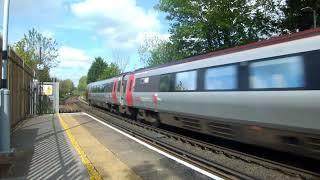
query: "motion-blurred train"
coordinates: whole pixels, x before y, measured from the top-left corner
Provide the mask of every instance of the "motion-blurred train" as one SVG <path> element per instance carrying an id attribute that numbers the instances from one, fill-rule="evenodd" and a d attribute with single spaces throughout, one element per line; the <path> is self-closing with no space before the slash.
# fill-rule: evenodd
<path id="1" fill-rule="evenodd" d="M 165 124 L 245 143 L 253 144 L 270 148 L 316 158 L 320 158 L 320 28 L 289 35 L 228 49 L 188 58 L 180 61 L 151 68 L 141 69 L 112 78 L 88 84 L 88 100 L 89 104 L 125 114 L 154 125 Z"/>

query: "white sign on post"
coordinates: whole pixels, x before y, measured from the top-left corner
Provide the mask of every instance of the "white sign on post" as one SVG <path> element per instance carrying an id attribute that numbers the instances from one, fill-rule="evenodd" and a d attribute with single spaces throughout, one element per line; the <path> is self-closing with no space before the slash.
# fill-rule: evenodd
<path id="1" fill-rule="evenodd" d="M 37 69 L 39 70 L 43 70 L 44 68 L 44 64 L 37 64 Z"/>

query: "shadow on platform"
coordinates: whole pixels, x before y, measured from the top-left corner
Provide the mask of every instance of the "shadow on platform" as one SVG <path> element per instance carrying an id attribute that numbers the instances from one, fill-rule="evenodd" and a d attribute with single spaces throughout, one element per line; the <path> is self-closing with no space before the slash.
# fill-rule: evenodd
<path id="1" fill-rule="evenodd" d="M 3 176 L 1 178 L 36 179 L 88 179 L 88 174 L 77 154 L 69 143 L 63 129 L 62 129 L 56 116 L 57 115 L 45 115 L 26 120 L 21 126 L 17 127 L 12 135 L 12 145 L 15 150 L 15 157 L 14 164 L 10 172 Z"/>

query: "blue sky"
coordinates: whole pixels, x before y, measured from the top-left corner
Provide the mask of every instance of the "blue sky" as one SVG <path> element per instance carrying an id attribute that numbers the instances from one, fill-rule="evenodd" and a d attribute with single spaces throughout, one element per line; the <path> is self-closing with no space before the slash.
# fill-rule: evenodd
<path id="1" fill-rule="evenodd" d="M 168 34 L 169 23 L 165 19 L 164 14 L 153 9 L 154 5 L 158 4 L 158 0 L 54 0 L 48 0 L 44 1 L 34 0 L 11 0 L 9 27 L 9 42 L 11 45 L 23 37 L 23 34 L 33 27 L 45 35 L 56 39 L 59 45 L 59 55 L 58 60 L 60 65 L 51 71 L 51 75 L 63 79 L 71 78 L 77 84 L 78 79 L 82 76 L 86 74 L 91 62 L 95 56 L 100 56 L 105 58 L 108 62 L 112 61 L 115 55 L 131 58 L 126 70 L 129 71 L 142 66 L 138 59 L 137 49 L 146 36 L 155 35 L 167 38 Z M 1 1 L 1 12 L 3 12 L 3 1 Z"/>

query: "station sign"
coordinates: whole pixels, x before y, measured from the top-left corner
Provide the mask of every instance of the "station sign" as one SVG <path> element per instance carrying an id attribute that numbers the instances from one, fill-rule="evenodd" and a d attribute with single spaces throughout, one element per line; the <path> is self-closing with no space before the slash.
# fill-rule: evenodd
<path id="1" fill-rule="evenodd" d="M 37 64 L 37 69 L 40 70 L 44 70 L 44 64 Z"/>

